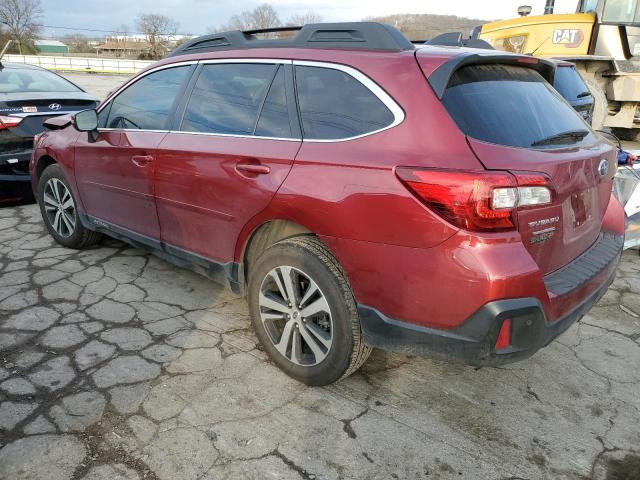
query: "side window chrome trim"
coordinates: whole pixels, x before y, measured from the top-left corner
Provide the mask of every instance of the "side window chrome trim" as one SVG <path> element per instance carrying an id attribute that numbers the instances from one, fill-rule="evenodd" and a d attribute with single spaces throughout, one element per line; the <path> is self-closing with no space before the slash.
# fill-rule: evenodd
<path id="1" fill-rule="evenodd" d="M 204 65 L 209 64 L 227 64 L 231 63 L 238 64 L 236 63 L 245 64 L 292 64 L 293 60 L 282 59 L 260 58 L 219 58 L 221 59 L 216 59 L 200 60 L 199 63 Z"/>
<path id="2" fill-rule="evenodd" d="M 179 131 L 177 130 L 170 130 L 169 133 L 176 134 L 194 135 L 205 136 L 227 137 L 234 138 L 252 139 L 267 140 L 284 141 L 295 142 L 300 142 L 303 140 L 299 137 L 295 138 L 273 137 L 251 135 L 229 134 L 222 133 L 202 132 Z"/>
<path id="3" fill-rule="evenodd" d="M 391 111 L 394 117 L 394 121 L 389 125 L 383 128 L 352 137 L 333 139 L 323 139 L 303 138 L 303 142 L 324 143 L 344 142 L 369 136 L 392 128 L 398 125 L 404 121 L 405 115 L 404 111 L 392 97 L 374 81 L 364 74 L 355 68 L 344 65 L 326 62 L 293 60 L 293 66 L 304 66 L 333 69 L 341 71 L 353 77 L 368 89 Z"/>

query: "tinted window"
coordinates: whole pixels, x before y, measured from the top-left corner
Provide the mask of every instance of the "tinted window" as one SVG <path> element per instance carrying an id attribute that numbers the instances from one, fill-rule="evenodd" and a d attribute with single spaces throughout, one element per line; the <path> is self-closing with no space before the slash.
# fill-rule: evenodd
<path id="1" fill-rule="evenodd" d="M 574 101 L 580 98 L 584 98 L 589 91 L 588 87 L 585 84 L 576 70 L 572 67 L 557 67 L 554 80 L 554 86 L 564 98 L 570 101 Z"/>
<path id="2" fill-rule="evenodd" d="M 109 128 L 164 130 L 168 129 L 169 119 L 174 103 L 187 78 L 190 66 L 182 66 L 158 71 L 145 76 L 123 91 L 111 103 L 107 126 Z"/>
<path id="3" fill-rule="evenodd" d="M 245 135 L 252 135 L 255 127 L 259 112 L 274 75 L 276 66 L 267 64 L 213 64 L 204 66 L 189 100 L 184 117 L 181 130 L 186 131 Z"/>
<path id="4" fill-rule="evenodd" d="M 637 23 L 640 18 L 639 6 L 637 0 L 607 0 L 605 6 L 603 14 L 603 22 L 622 23 Z"/>
<path id="5" fill-rule="evenodd" d="M 256 129 L 255 135 L 262 136 L 285 138 L 290 138 L 292 134 L 286 99 L 284 67 L 280 66 L 265 100 Z"/>
<path id="6" fill-rule="evenodd" d="M 339 139 L 352 137 L 372 132 L 388 126 L 394 122 L 394 115 L 379 98 L 360 82 L 347 73 L 334 69 L 317 67 L 297 66 L 295 70 L 299 105 L 305 138 L 314 139 Z"/>
<path id="7" fill-rule="evenodd" d="M 529 148 L 535 143 L 561 133 L 579 130 L 589 130 L 589 128 L 553 87 L 544 80 L 536 71 L 527 68 L 503 65 L 466 66 L 456 72 L 453 76 L 443 98 L 443 103 L 462 131 L 467 135 L 476 139 L 497 144 Z M 574 137 L 564 139 L 567 144 L 579 141 Z M 582 140 L 592 140 L 593 136 L 590 132 Z"/>
<path id="8" fill-rule="evenodd" d="M 46 70 L 15 68 L 5 68 L 0 70 L 0 93 L 21 93 L 44 92 L 78 92 L 79 90 L 76 86 L 59 76 Z"/>

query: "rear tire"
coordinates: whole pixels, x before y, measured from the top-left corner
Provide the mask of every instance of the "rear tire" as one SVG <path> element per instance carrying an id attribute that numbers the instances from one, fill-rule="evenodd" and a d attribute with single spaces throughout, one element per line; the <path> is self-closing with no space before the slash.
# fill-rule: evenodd
<path id="1" fill-rule="evenodd" d="M 38 182 L 38 202 L 44 222 L 51 236 L 60 244 L 67 248 L 80 249 L 85 248 L 99 242 L 102 237 L 100 233 L 89 230 L 82 225 L 77 207 L 77 202 L 61 167 L 55 163 L 45 169 Z"/>
<path id="2" fill-rule="evenodd" d="M 354 297 L 345 275 L 337 261 L 320 241 L 314 237 L 305 236 L 283 240 L 268 248 L 257 260 L 249 272 L 248 298 L 252 322 L 257 335 L 267 353 L 280 369 L 293 378 L 308 385 L 320 386 L 332 383 L 353 373 L 366 361 L 372 349 L 363 343 L 360 322 Z M 294 298 L 289 309 L 290 297 Z"/>

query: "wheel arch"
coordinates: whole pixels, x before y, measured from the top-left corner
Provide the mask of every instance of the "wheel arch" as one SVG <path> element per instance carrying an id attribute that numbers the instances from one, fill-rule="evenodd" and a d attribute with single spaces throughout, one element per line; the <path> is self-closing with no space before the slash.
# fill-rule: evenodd
<path id="1" fill-rule="evenodd" d="M 249 265 L 257 259 L 259 255 L 272 245 L 284 239 L 305 235 L 316 236 L 314 232 L 302 225 L 293 221 L 286 219 L 275 218 L 263 221 L 255 225 L 245 227 L 237 244 L 235 255 L 236 261 L 243 265 L 244 275 L 245 280 L 248 279 L 248 271 Z"/>
<path id="2" fill-rule="evenodd" d="M 42 174 L 47 167 L 54 164 L 58 164 L 57 160 L 51 156 L 45 154 L 40 157 L 36 162 L 36 166 L 35 171 L 36 178 L 32 179 L 36 189 Z"/>

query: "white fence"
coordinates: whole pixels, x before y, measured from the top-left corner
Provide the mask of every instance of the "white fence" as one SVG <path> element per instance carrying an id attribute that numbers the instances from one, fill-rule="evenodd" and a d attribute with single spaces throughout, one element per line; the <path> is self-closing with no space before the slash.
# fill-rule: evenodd
<path id="1" fill-rule="evenodd" d="M 8 62 L 24 63 L 36 65 L 51 70 L 74 72 L 102 73 L 113 74 L 133 74 L 145 68 L 154 62 L 149 61 L 118 59 L 47 56 L 31 55 L 18 55 L 8 54 L 3 57 Z"/>

